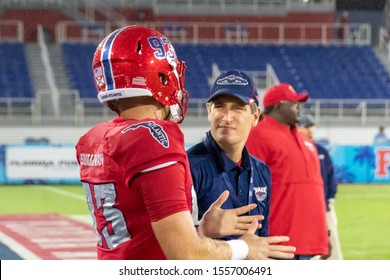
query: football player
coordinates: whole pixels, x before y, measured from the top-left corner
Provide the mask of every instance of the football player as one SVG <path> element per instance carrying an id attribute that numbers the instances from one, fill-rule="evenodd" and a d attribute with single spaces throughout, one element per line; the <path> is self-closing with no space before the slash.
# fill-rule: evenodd
<path id="1" fill-rule="evenodd" d="M 191 185 L 192 181 L 187 157 L 184 146 L 184 138 L 178 124 L 183 121 L 187 107 L 188 94 L 184 87 L 184 77 L 185 63 L 179 60 L 170 41 L 160 33 L 150 28 L 139 26 L 129 26 L 117 30 L 108 35 L 97 47 L 92 64 L 93 72 L 99 100 L 119 115 L 112 120 L 98 124 L 81 137 L 76 145 L 77 157 L 80 167 L 80 177 L 85 190 L 89 209 L 98 238 L 97 250 L 99 259 L 251 259 L 292 258 L 295 248 L 291 246 L 280 246 L 275 243 L 287 241 L 289 237 L 281 236 L 261 238 L 253 234 L 258 227 L 258 217 L 251 217 L 246 223 L 244 233 L 239 240 L 221 241 L 199 236 L 193 226 Z M 229 194 L 225 191 L 210 209 L 216 214 Z M 240 224 L 238 209 L 230 212 Z M 244 213 L 253 206 L 247 206 Z"/>

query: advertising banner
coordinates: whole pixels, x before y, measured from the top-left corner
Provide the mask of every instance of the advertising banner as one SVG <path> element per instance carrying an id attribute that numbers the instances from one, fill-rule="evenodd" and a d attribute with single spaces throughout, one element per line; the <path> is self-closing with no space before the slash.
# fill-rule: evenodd
<path id="1" fill-rule="evenodd" d="M 386 183 L 390 182 L 390 146 L 343 146 L 333 146 L 331 150 L 331 157 L 334 165 L 336 178 L 339 183 Z"/>
<path id="2" fill-rule="evenodd" d="M 70 145 L 0 145 L 0 184 L 44 184 L 48 183 L 57 184 L 79 184 L 79 169 L 74 146 Z M 339 183 L 390 183 L 390 146 L 356 146 L 336 145 L 331 147 L 330 153 L 334 166 L 336 178 Z"/>
<path id="3" fill-rule="evenodd" d="M 79 182 L 79 170 L 74 146 L 27 145 L 23 146 L 7 146 L 5 150 L 5 177 L 8 183 L 68 183 Z"/>

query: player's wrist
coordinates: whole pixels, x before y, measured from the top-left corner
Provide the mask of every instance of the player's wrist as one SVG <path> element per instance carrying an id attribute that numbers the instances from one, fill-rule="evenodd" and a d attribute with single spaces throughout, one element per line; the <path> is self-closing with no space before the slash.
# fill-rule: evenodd
<path id="1" fill-rule="evenodd" d="M 230 246 L 232 254 L 231 260 L 243 260 L 247 258 L 249 253 L 249 247 L 247 243 L 243 240 L 241 239 L 237 239 L 235 240 L 231 240 L 227 241 L 227 244 Z"/>
<path id="2" fill-rule="evenodd" d="M 198 234 L 200 237 L 204 237 L 203 228 L 202 229 L 203 222 L 203 218 L 201 221 L 200 219 L 197 229 Z"/>

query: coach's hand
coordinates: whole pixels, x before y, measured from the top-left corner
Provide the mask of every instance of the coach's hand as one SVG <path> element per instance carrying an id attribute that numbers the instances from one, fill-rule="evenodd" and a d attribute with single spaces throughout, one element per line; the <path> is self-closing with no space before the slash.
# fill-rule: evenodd
<path id="1" fill-rule="evenodd" d="M 254 219 L 249 228 L 247 232 L 240 239 L 244 240 L 248 244 L 249 250 L 248 254 L 247 259 L 256 260 L 285 259 L 291 259 L 294 257 L 294 253 L 296 249 L 294 246 L 279 245 L 278 243 L 288 241 L 290 237 L 284 236 L 260 237 L 254 234 L 257 228 L 257 221 L 258 220 Z"/>
<path id="2" fill-rule="evenodd" d="M 219 238 L 231 235 L 242 235 L 246 233 L 251 226 L 253 220 L 257 221 L 255 228 L 255 230 L 262 227 L 258 221 L 264 220 L 264 216 L 260 215 L 244 216 L 240 216 L 246 213 L 253 209 L 258 205 L 254 204 L 251 204 L 241 207 L 233 209 L 222 209 L 221 207 L 227 199 L 229 195 L 229 191 L 225 190 L 219 197 L 210 207 L 206 212 L 200 222 L 200 226 L 204 236 L 211 238 Z"/>

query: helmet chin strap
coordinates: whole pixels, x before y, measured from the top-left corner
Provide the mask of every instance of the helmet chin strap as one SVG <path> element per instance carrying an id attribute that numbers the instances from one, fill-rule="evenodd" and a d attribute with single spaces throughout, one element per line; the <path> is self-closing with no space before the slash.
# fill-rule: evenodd
<path id="1" fill-rule="evenodd" d="M 177 123 L 181 123 L 183 120 L 183 114 L 182 110 L 178 104 L 174 104 L 174 105 L 169 106 L 170 110 L 170 113 L 169 120 L 173 121 Z M 179 74 L 177 70 L 177 63 L 172 59 L 169 58 L 171 57 L 167 57 L 167 59 L 173 70 L 173 72 L 177 80 L 178 85 L 180 86 L 180 81 Z M 175 93 L 180 95 L 180 102 L 182 98 L 182 94 L 181 89 Z"/>
<path id="2" fill-rule="evenodd" d="M 174 104 L 174 105 L 169 106 L 170 112 L 168 119 L 177 123 L 181 123 L 183 120 L 183 118 L 181 112 L 180 106 L 178 104 Z"/>

